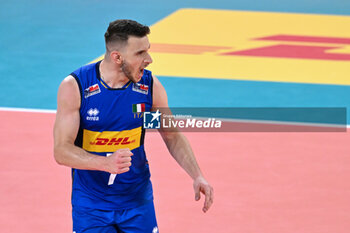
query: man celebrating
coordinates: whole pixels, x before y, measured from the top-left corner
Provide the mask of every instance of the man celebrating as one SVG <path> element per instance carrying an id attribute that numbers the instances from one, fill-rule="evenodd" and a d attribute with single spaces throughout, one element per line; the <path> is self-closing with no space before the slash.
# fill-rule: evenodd
<path id="1" fill-rule="evenodd" d="M 133 114 L 137 112 L 146 112 L 155 111 L 159 108 L 168 108 L 166 91 L 157 78 L 153 76 L 151 72 L 145 69 L 153 61 L 148 52 L 150 45 L 147 35 L 151 32 L 148 27 L 131 20 L 117 20 L 111 22 L 105 34 L 106 52 L 102 61 L 84 66 L 76 70 L 63 80 L 58 91 L 58 102 L 56 118 L 54 129 L 54 155 L 57 163 L 71 167 L 73 183 L 72 192 L 72 201 L 73 231 L 77 233 L 120 233 L 150 233 L 159 232 L 154 211 L 152 186 L 150 180 L 149 168 L 144 149 L 144 140 L 145 130 L 143 126 L 142 114 Z M 200 193 L 205 194 L 204 213 L 209 209 L 213 201 L 213 190 L 200 171 L 188 141 L 182 134 L 175 129 L 158 129 L 171 154 L 183 169 L 192 177 L 196 200 L 200 200 Z M 166 114 L 171 115 L 170 110 Z"/>

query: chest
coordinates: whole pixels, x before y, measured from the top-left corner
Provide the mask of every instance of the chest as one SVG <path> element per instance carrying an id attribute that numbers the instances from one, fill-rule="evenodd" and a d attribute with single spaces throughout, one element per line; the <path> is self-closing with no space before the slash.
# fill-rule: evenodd
<path id="1" fill-rule="evenodd" d="M 142 126 L 143 122 L 143 111 L 150 111 L 152 102 L 150 94 L 145 94 L 138 92 L 132 90 L 132 87 L 122 90 L 117 90 L 101 89 L 101 92 L 95 95 L 84 98 L 83 96 L 80 110 L 81 120 L 81 127 L 95 131 L 100 131 L 130 130 Z"/>

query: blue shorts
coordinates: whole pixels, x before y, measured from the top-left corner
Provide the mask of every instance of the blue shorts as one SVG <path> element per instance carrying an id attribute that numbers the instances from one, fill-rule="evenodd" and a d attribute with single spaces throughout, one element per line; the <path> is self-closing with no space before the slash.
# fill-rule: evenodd
<path id="1" fill-rule="evenodd" d="M 158 233 L 158 228 L 155 213 L 153 201 L 136 208 L 124 210 L 99 210 L 83 207 L 73 206 L 72 214 L 73 220 L 73 233 Z"/>

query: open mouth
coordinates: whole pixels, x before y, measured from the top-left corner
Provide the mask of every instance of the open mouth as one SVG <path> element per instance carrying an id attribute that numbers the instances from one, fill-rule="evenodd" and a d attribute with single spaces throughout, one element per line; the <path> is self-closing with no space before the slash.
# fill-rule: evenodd
<path id="1" fill-rule="evenodd" d="M 144 69 L 140 69 L 140 75 L 142 78 L 144 70 Z"/>

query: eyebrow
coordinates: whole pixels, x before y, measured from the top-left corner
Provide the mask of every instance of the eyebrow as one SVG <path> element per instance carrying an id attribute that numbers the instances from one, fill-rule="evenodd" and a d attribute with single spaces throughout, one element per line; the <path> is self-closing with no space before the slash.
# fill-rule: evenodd
<path id="1" fill-rule="evenodd" d="M 150 43 L 147 50 L 140 50 L 135 53 L 138 53 L 144 52 L 150 49 L 151 46 Z"/>

